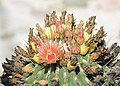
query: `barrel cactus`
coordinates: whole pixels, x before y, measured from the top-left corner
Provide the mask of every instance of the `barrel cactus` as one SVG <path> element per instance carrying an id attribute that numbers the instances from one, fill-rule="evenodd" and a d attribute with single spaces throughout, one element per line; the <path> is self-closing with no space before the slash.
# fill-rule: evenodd
<path id="1" fill-rule="evenodd" d="M 32 29 L 31 27 L 30 29 L 28 37 L 28 41 L 25 49 L 19 46 L 18 45 L 15 49 L 15 55 L 12 55 L 12 59 L 10 60 L 6 58 L 6 63 L 5 61 L 2 65 L 4 70 L 2 75 L 1 78 L 1 82 L 6 86 L 103 86 L 119 86 L 120 84 L 120 60 L 117 59 L 118 55 L 120 51 L 120 46 L 118 46 L 115 42 L 111 47 L 107 47 L 104 38 L 106 34 L 104 30 L 103 26 L 96 30 L 95 27 L 96 21 L 95 23 L 96 16 L 94 16 L 90 17 L 86 24 L 81 20 L 76 25 L 75 20 L 73 14 L 69 14 L 68 15 L 66 11 L 63 11 L 60 17 L 61 18 L 57 17 L 55 10 L 50 14 L 46 14 L 45 21 L 45 25 L 46 26 L 42 27 L 38 24 L 36 24 L 36 28 Z"/>

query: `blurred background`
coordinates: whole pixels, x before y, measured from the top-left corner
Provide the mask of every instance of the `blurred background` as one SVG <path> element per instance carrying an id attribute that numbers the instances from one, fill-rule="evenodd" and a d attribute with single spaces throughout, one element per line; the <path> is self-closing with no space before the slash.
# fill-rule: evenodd
<path id="1" fill-rule="evenodd" d="M 45 14 L 48 13 L 52 12 L 54 9 L 58 14 L 62 11 L 65 10 L 70 13 L 73 13 L 76 19 L 76 21 L 78 21 L 82 19 L 85 21 L 91 16 L 97 16 L 96 23 L 97 21 L 97 26 L 94 28 L 98 28 L 103 25 L 107 34 L 106 41 L 107 39 L 107 44 L 110 45 L 114 42 L 118 42 L 120 45 L 120 0 L 0 0 L 0 75 L 1 75 L 3 70 L 1 65 L 5 60 L 5 58 L 11 58 L 11 54 L 14 54 L 14 50 L 15 46 L 20 45 L 24 47 L 26 45 L 27 41 L 27 37 L 29 30 L 30 27 L 34 27 L 36 23 L 38 23 L 42 26 L 43 26 Z"/>

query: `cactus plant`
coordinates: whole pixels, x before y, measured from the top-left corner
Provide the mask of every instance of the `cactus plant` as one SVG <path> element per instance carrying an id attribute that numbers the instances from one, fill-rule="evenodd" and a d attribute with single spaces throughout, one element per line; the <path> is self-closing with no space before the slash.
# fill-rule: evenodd
<path id="1" fill-rule="evenodd" d="M 28 42 L 25 49 L 19 46 L 18 45 L 15 49 L 15 55 L 12 55 L 12 59 L 10 60 L 6 58 L 6 63 L 5 61 L 2 65 L 4 70 L 2 75 L 1 78 L 1 82 L 6 86 L 103 86 L 101 85 L 108 86 L 119 86 L 120 84 L 120 62 L 117 58 L 120 51 L 120 47 L 115 42 L 109 49 L 106 45 L 104 38 L 105 34 L 104 29 L 102 26 L 95 35 L 94 33 L 94 29 L 96 22 L 95 23 L 96 16 L 91 16 L 85 25 L 82 20 L 80 21 L 78 25 L 76 25 L 75 20 L 73 14 L 68 14 L 68 16 L 66 11 L 63 11 L 61 16 L 58 18 L 55 11 L 49 15 L 47 13 L 45 20 L 45 26 L 43 29 L 39 24 L 35 24 L 37 29 L 30 29 L 28 37 Z"/>

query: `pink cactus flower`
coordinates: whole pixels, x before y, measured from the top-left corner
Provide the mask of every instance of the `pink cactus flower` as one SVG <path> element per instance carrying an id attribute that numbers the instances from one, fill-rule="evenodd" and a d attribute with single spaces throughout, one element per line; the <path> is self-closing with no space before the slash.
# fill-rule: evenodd
<path id="1" fill-rule="evenodd" d="M 65 32 L 65 36 L 69 38 L 72 37 L 72 31 L 70 30 L 68 30 Z"/>
<path id="2" fill-rule="evenodd" d="M 59 32 L 63 32 L 64 30 L 63 26 L 62 28 L 62 23 L 58 18 L 54 18 L 56 28 L 58 31 Z"/>
<path id="3" fill-rule="evenodd" d="M 78 37 L 77 35 L 76 41 L 81 44 L 82 44 L 84 40 L 82 39 L 84 39 L 83 34 L 84 36 L 83 29 L 84 28 L 79 28 Z"/>
<path id="4" fill-rule="evenodd" d="M 71 49 L 71 53 L 77 54 L 81 51 L 80 50 L 79 46 L 75 45 L 72 45 L 70 51 Z"/>

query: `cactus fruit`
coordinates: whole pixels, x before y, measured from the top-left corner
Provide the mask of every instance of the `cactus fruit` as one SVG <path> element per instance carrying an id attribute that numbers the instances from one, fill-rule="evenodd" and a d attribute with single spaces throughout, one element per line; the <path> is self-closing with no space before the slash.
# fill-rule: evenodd
<path id="1" fill-rule="evenodd" d="M 49 15 L 47 13 L 45 20 L 45 27 L 43 28 L 40 27 L 38 23 L 36 26 L 37 30 L 37 35 L 35 31 L 34 33 L 33 29 L 30 29 L 27 45 L 25 50 L 19 46 L 18 45 L 15 49 L 15 55 L 12 55 L 12 59 L 10 60 L 6 58 L 6 62 L 3 63 L 2 66 L 4 70 L 2 75 L 1 78 L 1 83 L 6 86 L 119 86 L 120 84 L 120 62 L 117 58 L 120 51 L 120 46 L 118 46 L 115 42 L 110 48 L 106 47 L 106 44 L 104 38 L 105 34 L 103 26 L 99 28 L 97 34 L 93 34 L 95 25 L 95 21 L 96 17 L 94 16 L 90 17 L 85 26 L 82 20 L 78 25 L 75 24 L 75 20 L 73 14 L 68 14 L 67 19 L 66 16 L 67 12 L 63 10 L 60 20 L 57 16 L 55 11 L 53 11 L 53 13 Z"/>

